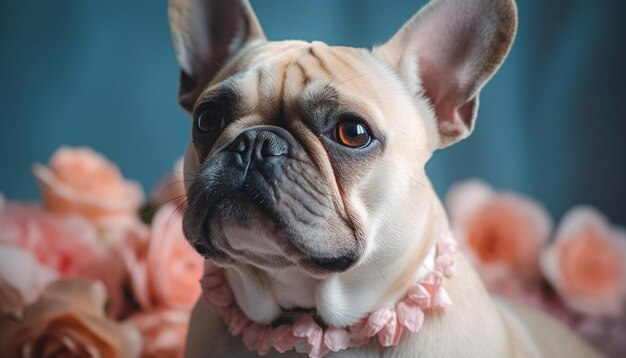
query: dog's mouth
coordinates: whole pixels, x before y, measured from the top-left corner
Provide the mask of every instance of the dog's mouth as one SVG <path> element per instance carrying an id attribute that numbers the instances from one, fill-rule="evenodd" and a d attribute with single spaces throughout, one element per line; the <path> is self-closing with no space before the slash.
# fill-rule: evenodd
<path id="1" fill-rule="evenodd" d="M 189 203 L 184 216 L 183 225 L 186 236 L 197 252 L 219 264 L 230 265 L 246 264 L 266 269 L 276 269 L 297 266 L 314 275 L 321 275 L 346 271 L 357 262 L 363 249 L 349 223 L 337 213 L 328 190 L 314 165 L 309 161 L 294 154 L 249 159 L 250 155 L 225 150 L 217 153 L 204 163 L 188 192 Z"/>
<path id="2" fill-rule="evenodd" d="M 281 210 L 262 194 L 267 188 L 259 188 L 238 190 L 212 205 L 213 209 L 205 209 L 205 215 L 199 222 L 199 235 L 186 235 L 198 253 L 211 260 L 228 265 L 249 264 L 265 269 L 277 269 L 297 266 L 315 275 L 323 275 L 346 271 L 355 264 L 359 257 L 357 253 L 342 254 L 316 247 L 315 236 L 311 237 L 309 242 L 303 245 L 300 232 L 306 235 L 306 226 L 299 222 L 293 223 L 281 216 Z M 195 221 L 194 219 L 186 218 L 184 222 Z"/>

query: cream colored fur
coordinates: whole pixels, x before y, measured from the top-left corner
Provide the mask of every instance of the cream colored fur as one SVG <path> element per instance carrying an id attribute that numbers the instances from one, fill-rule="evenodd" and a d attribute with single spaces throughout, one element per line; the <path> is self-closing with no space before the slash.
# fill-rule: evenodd
<path id="1" fill-rule="evenodd" d="M 267 42 L 246 4 L 248 31 L 238 28 L 234 39 L 228 43 L 228 61 L 215 73 L 207 75 L 201 65 L 210 51 L 206 44 L 199 47 L 193 43 L 210 40 L 196 37 L 205 22 L 195 21 L 189 11 L 200 11 L 199 0 L 172 0 L 170 6 L 173 31 L 179 61 L 189 77 L 212 78 L 205 88 L 195 88 L 181 94 L 181 103 L 191 112 L 190 97 L 200 97 L 218 83 L 231 81 L 244 91 L 247 106 L 256 110 L 223 132 L 214 147 L 227 143 L 245 128 L 260 124 L 272 125 L 264 114 L 268 103 L 280 102 L 286 116 L 294 116 L 302 100 L 330 82 L 340 92 L 346 105 L 357 108 L 384 130 L 387 142 L 384 152 L 345 194 L 334 188 L 331 193 L 339 209 L 357 217 L 367 230 L 365 251 L 356 266 L 344 273 L 317 277 L 295 265 L 287 269 L 260 268 L 251 264 L 245 268 L 227 267 L 227 278 L 243 311 L 255 321 L 268 323 L 280 316 L 281 308 L 314 307 L 326 323 L 337 326 L 351 325 L 379 307 L 392 305 L 404 294 L 413 276 L 436 241 L 450 230 L 446 214 L 423 168 L 434 151 L 463 138 L 471 132 L 476 111 L 478 91 L 495 71 L 508 51 L 514 30 L 515 7 L 510 0 L 436 0 L 406 25 L 388 44 L 373 51 L 298 41 Z M 428 311 L 424 325 L 418 333 L 407 335 L 397 347 L 383 348 L 374 340 L 366 346 L 327 355 L 333 357 L 591 357 L 597 354 L 565 327 L 545 315 L 489 295 L 474 270 L 461 254 L 456 275 L 444 282 L 453 302 L 450 308 Z M 421 20 L 441 8 L 456 14 L 454 4 L 468 11 L 486 6 L 493 18 L 481 17 L 481 10 L 474 13 L 479 22 L 489 22 L 487 29 L 504 33 L 497 44 L 481 37 L 476 42 L 485 48 L 464 59 L 468 61 L 461 71 L 456 92 L 460 106 L 470 102 L 471 108 L 442 119 L 442 114 L 450 113 L 445 100 L 428 99 L 420 77 L 418 54 L 428 53 L 423 42 L 413 39 L 413 32 L 424 26 L 431 31 L 430 24 Z M 187 357 L 253 357 L 237 337 L 229 335 L 222 319 L 199 300 L 192 314 L 187 343 Z M 261 222 L 257 230 L 228 227 L 224 230 L 232 245 L 247 245 L 259 254 L 277 252 L 273 238 L 266 236 Z M 332 164 L 323 147 L 309 137 L 311 151 L 328 177 L 333 180 Z M 201 160 L 190 144 L 185 161 L 185 173 L 192 175 L 198 172 Z M 279 354 L 273 351 L 269 357 L 303 357 L 295 352 Z M 306 137 L 308 132 L 301 129 L 298 133 Z"/>
<path id="2" fill-rule="evenodd" d="M 373 358 L 384 357 L 395 358 L 412 357 L 444 358 L 451 357 L 570 357 L 600 357 L 597 353 L 566 327 L 544 314 L 500 298 L 489 296 L 472 266 L 461 255 L 456 275 L 446 280 L 444 285 L 452 297 L 453 305 L 444 310 L 427 312 L 424 325 L 419 332 L 408 336 L 397 347 L 383 348 L 375 340 L 367 346 L 336 353 L 329 354 L 328 358 L 351 357 Z M 295 300 L 306 300 L 308 294 L 322 298 L 318 307 L 330 307 L 331 302 L 346 302 L 335 315 L 342 316 L 348 311 L 356 317 L 374 309 L 377 304 L 370 304 L 384 296 L 386 284 L 375 268 L 365 264 L 342 276 L 334 278 L 333 282 L 314 282 L 313 290 L 298 290 L 297 286 L 279 293 Z M 249 352 L 241 342 L 241 338 L 230 336 L 222 318 L 213 314 L 203 301 L 199 300 L 193 311 L 187 343 L 187 357 L 256 357 L 255 353 Z M 415 225 L 415 231 L 406 236 L 407 241 L 420 242 L 421 234 L 433 235 L 448 228 L 445 215 L 434 192 L 429 191 L 428 205 L 421 211 L 414 212 L 413 219 L 420 218 Z M 417 249 L 410 254 L 397 256 L 402 258 L 395 267 L 380 265 L 387 282 L 392 282 L 411 261 L 425 254 L 423 250 Z M 281 354 L 274 351 L 268 357 L 302 357 L 305 355 L 293 352 Z M 432 223 L 436 223 L 431 232 L 425 232 Z M 380 255 L 388 254 L 388 250 L 381 250 Z M 256 285 L 253 281 L 239 284 Z M 345 286 L 356 287 L 355 291 L 349 290 Z M 360 283 L 358 278 L 364 278 Z M 266 294 L 272 296 L 269 290 Z"/>

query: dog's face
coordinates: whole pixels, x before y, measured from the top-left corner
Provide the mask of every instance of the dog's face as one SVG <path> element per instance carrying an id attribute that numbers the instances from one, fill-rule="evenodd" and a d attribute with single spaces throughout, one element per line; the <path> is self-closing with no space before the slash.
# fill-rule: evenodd
<path id="1" fill-rule="evenodd" d="M 187 155 L 188 169 L 197 175 L 188 190 L 189 204 L 185 220 L 186 233 L 199 251 L 214 259 L 248 263 L 256 266 L 276 268 L 297 265 L 314 274 L 346 270 L 361 258 L 366 248 L 381 201 L 394 197 L 402 201 L 394 191 L 403 190 L 430 151 L 435 131 L 426 124 L 412 108 L 411 100 L 380 60 L 366 50 L 329 47 L 323 43 L 290 42 L 259 42 L 224 67 L 223 72 L 199 96 L 194 109 L 193 143 Z"/>
<path id="2" fill-rule="evenodd" d="M 382 223 L 393 219 L 394 211 L 406 209 L 419 200 L 428 183 L 423 167 L 435 149 L 448 145 L 470 134 L 476 114 L 478 91 L 499 66 L 510 46 L 515 30 L 515 5 L 509 0 L 436 1 L 420 12 L 389 42 L 373 51 L 297 41 L 267 42 L 248 4 L 242 1 L 171 0 L 170 18 L 181 71 L 180 103 L 193 116 L 192 139 L 185 158 L 188 204 L 184 219 L 184 234 L 199 253 L 221 264 L 270 269 L 296 267 L 316 277 L 349 270 L 381 245 L 379 229 Z"/>

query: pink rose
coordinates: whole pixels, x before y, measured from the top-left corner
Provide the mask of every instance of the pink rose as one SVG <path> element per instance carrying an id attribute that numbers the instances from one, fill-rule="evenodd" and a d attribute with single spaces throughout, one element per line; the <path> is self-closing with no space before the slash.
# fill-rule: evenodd
<path id="1" fill-rule="evenodd" d="M 541 279 L 539 264 L 539 254 L 551 231 L 551 219 L 541 205 L 529 198 L 511 193 L 496 193 L 484 182 L 472 180 L 454 186 L 447 195 L 446 201 L 454 232 L 462 247 L 466 251 L 489 288 L 497 290 L 509 285 L 537 286 Z"/>
<path id="2" fill-rule="evenodd" d="M 120 325 L 106 318 L 104 311 L 106 297 L 104 288 L 100 282 L 90 282 L 76 279 L 72 280 L 56 281 L 46 288 L 39 299 L 27 307 L 22 320 L 16 320 L 6 316 L 0 317 L 0 345 L 4 355 L 12 357 L 116 357 L 138 357 L 141 344 L 141 338 L 136 330 L 130 325 Z"/>
<path id="3" fill-rule="evenodd" d="M 182 230 L 182 218 L 180 213 L 173 204 L 166 204 L 158 210 L 155 215 L 150 230 L 141 225 L 127 231 L 127 237 L 121 241 L 121 251 L 129 275 L 132 291 L 137 301 L 143 309 L 158 307 L 190 309 L 200 293 L 199 280 L 203 272 L 203 258 L 194 251 L 185 239 Z"/>
<path id="4" fill-rule="evenodd" d="M 131 316 L 126 322 L 135 327 L 140 333 L 143 339 L 142 352 L 141 356 L 145 358 L 159 357 L 160 358 L 182 358 L 184 355 L 184 348 L 187 331 L 187 327 L 189 320 L 189 312 L 174 310 L 156 310 L 141 313 Z"/>
<path id="5" fill-rule="evenodd" d="M 560 295 L 566 305 L 579 312 L 594 315 L 619 315 L 623 310 L 626 288 L 626 233 L 612 228 L 603 215 L 591 207 L 581 206 L 572 209 L 565 214 L 560 224 L 554 241 L 544 252 L 541 259 L 542 268 L 546 277 Z"/>
<path id="6" fill-rule="evenodd" d="M 180 158 L 176 162 L 171 172 L 162 179 L 153 191 L 151 198 L 152 203 L 156 205 L 162 205 L 168 203 L 172 203 L 175 205 L 182 205 L 186 199 L 186 195 L 183 164 L 184 158 Z"/>
<path id="7" fill-rule="evenodd" d="M 33 257 L 31 253 L 15 246 L 0 244 L 0 313 L 5 314 L 11 314 L 21 318 L 24 305 L 34 302 L 46 286 L 51 282 L 57 278 L 57 273 L 43 266 Z"/>
<path id="8" fill-rule="evenodd" d="M 49 210 L 56 213 L 78 213 L 90 219 L 101 227 L 107 227 L 121 225 L 136 220 L 138 211 L 143 201 L 142 189 L 137 183 L 124 180 L 116 166 L 101 155 L 88 148 L 75 148 L 61 147 L 50 159 L 48 167 L 36 164 L 33 169 L 35 175 L 38 179 L 42 188 L 44 205 Z"/>
<path id="9" fill-rule="evenodd" d="M 123 271 L 120 265 L 120 259 L 113 247 L 100 240 L 96 229 L 86 220 L 79 216 L 63 216 L 50 213 L 34 206 L 14 203 L 7 203 L 0 211 L 0 244 L 16 246 L 30 252 L 40 263 L 65 277 L 83 277 L 101 280 L 106 286 L 113 301 L 112 314 L 116 313 L 122 302 L 121 284 L 123 277 Z M 7 274 L 17 276 L 27 263 L 23 262 L 6 268 L 10 270 Z"/>

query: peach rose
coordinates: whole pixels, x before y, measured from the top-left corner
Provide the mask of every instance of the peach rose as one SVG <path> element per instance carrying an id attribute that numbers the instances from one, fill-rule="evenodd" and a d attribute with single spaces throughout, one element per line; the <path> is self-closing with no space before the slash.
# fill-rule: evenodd
<path id="1" fill-rule="evenodd" d="M 73 215 L 69 216 L 52 214 L 35 206 L 12 203 L 7 203 L 0 211 L 0 244 L 16 246 L 30 252 L 42 264 L 64 277 L 85 277 L 103 281 L 109 291 L 109 295 L 112 299 L 112 314 L 116 313 L 122 302 L 121 284 L 123 277 L 123 270 L 120 264 L 121 259 L 112 247 L 99 239 L 97 231 L 93 225 L 81 216 Z M 25 270 L 28 263 L 24 261 L 5 268 L 9 275 L 19 276 L 20 271 Z"/>
<path id="2" fill-rule="evenodd" d="M 12 357 L 58 357 L 62 356 L 81 357 L 138 357 L 142 338 L 131 325 L 120 325 L 106 318 L 104 312 L 105 298 L 105 290 L 101 283 L 76 279 L 57 281 L 47 287 L 37 301 L 27 307 L 23 320 L 18 321 L 5 317 L 0 317 L 0 340 L 4 355 Z"/>
<path id="3" fill-rule="evenodd" d="M 540 281 L 539 257 L 540 251 L 548 239 L 551 229 L 551 219 L 541 205 L 529 198 L 511 193 L 495 193 L 486 183 L 476 180 L 471 180 L 454 186 L 447 195 L 446 201 L 454 233 L 490 289 L 498 289 L 508 285 L 519 283 L 525 286 L 537 286 Z"/>
<path id="4" fill-rule="evenodd" d="M 22 316 L 22 310 L 26 304 L 34 302 L 46 286 L 58 277 L 57 273 L 41 265 L 31 253 L 15 246 L 0 244 L 0 312 L 6 314 L 8 313 L 18 317 Z"/>
<path id="5" fill-rule="evenodd" d="M 546 277 L 560 295 L 566 305 L 579 312 L 594 315 L 618 315 L 622 313 L 625 302 L 626 292 L 626 233 L 612 228 L 604 216 L 592 207 L 580 206 L 572 209 L 565 214 L 559 226 L 555 240 L 544 252 L 541 258 L 541 266 Z"/>
<path id="6" fill-rule="evenodd" d="M 49 210 L 56 213 L 78 213 L 92 220 L 101 228 L 125 224 L 137 220 L 138 210 L 143 201 L 142 189 L 137 183 L 124 180 L 116 166 L 101 155 L 88 148 L 75 148 L 61 147 L 50 159 L 48 167 L 36 164 L 33 169 L 35 175 L 38 179 L 42 189 L 44 206 Z"/>
<path id="7" fill-rule="evenodd" d="M 187 331 L 187 327 L 189 320 L 189 312 L 174 310 L 156 310 L 154 311 L 142 312 L 131 317 L 126 321 L 137 329 L 141 333 L 143 342 L 142 349 L 142 357 L 147 358 L 157 357 L 162 358 L 182 358 L 184 355 L 184 348 Z"/>
<path id="8" fill-rule="evenodd" d="M 200 293 L 200 287 L 198 282 L 203 273 L 203 258 L 194 251 L 185 239 L 182 230 L 182 217 L 173 204 L 166 204 L 158 210 L 155 215 L 150 230 L 143 226 L 137 226 L 127 232 L 127 237 L 122 241 L 120 250 L 127 268 L 133 294 L 137 301 L 143 309 L 158 307 L 190 309 Z"/>
<path id="9" fill-rule="evenodd" d="M 184 174 L 183 163 L 185 158 L 179 158 L 176 162 L 171 172 L 162 179 L 153 191 L 151 198 L 152 203 L 156 205 L 162 205 L 168 203 L 172 203 L 175 205 L 180 205 L 184 203 L 186 198 L 185 182 L 183 172 Z"/>

